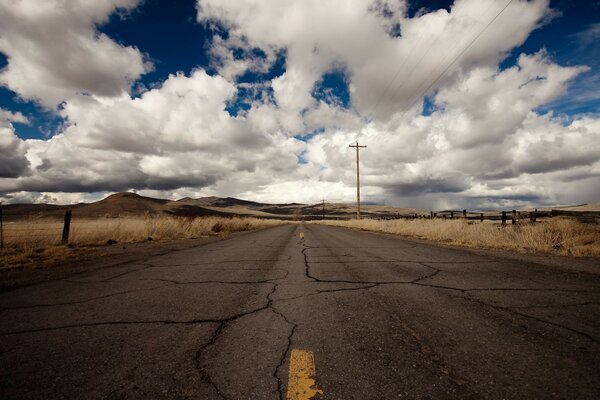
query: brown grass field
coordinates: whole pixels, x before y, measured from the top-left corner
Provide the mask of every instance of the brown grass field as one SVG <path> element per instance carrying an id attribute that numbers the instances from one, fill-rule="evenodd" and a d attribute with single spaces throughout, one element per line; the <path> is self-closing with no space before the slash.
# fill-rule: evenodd
<path id="1" fill-rule="evenodd" d="M 439 219 L 392 220 L 388 221 L 367 219 L 340 221 L 315 221 L 315 223 L 393 234 L 424 239 L 470 247 L 515 251 L 525 253 L 546 253 L 559 255 L 580 256 L 600 256 L 600 224 L 586 224 L 567 218 L 554 218 L 534 223 L 520 221 L 517 225 L 502 225 L 491 221 L 479 222 L 471 222 L 460 219 L 453 220 Z"/>
<path id="2" fill-rule="evenodd" d="M 69 240 L 70 248 L 106 245 L 110 240 L 120 244 L 126 244 L 153 241 L 169 241 L 219 235 L 224 236 L 232 233 L 257 229 L 280 224 L 285 222 L 279 220 L 235 217 L 231 218 L 215 217 L 187 218 L 166 216 L 149 216 L 145 217 L 101 218 L 72 219 Z M 58 261 L 72 253 L 66 246 L 60 244 L 63 226 L 63 220 L 45 218 L 41 219 L 30 218 L 26 220 L 4 223 L 4 248 L 0 252 L 0 269 L 12 268 L 15 266 L 35 262 L 43 263 L 47 259 Z"/>
<path id="3" fill-rule="evenodd" d="M 111 240 L 121 245 L 153 241 L 171 241 L 219 235 L 223 236 L 236 232 L 253 230 L 290 222 L 281 220 L 244 217 L 206 217 L 192 218 L 148 215 L 144 217 L 96 218 L 73 218 L 68 247 L 60 244 L 63 224 L 62 220 L 47 218 L 33 218 L 4 223 L 4 248 L 0 252 L 0 271 L 26 265 L 45 266 L 49 260 L 54 265 L 71 257 L 79 250 L 106 245 Z M 312 221 L 316 223 L 393 234 L 476 248 L 506 250 L 527 253 L 540 253 L 575 256 L 600 256 L 600 224 L 584 224 L 568 218 L 554 218 L 537 222 L 521 221 L 516 225 L 503 226 L 496 222 L 486 221 L 482 223 L 457 219 L 423 219 L 377 220 L 369 219 Z"/>

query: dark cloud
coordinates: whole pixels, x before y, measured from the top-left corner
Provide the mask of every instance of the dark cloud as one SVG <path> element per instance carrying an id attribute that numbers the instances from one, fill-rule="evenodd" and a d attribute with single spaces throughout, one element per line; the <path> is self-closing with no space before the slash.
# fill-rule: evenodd
<path id="1" fill-rule="evenodd" d="M 0 178 L 17 178 L 21 176 L 25 175 L 29 173 L 29 169 L 30 163 L 25 157 L 12 154 L 3 154 L 0 149 Z"/>
<path id="2" fill-rule="evenodd" d="M 401 182 L 395 183 L 384 188 L 395 196 L 413 196 L 418 194 L 437 193 L 456 193 L 461 192 L 469 188 L 469 184 L 465 178 L 461 177 L 449 177 L 447 178 L 425 178 L 421 180 L 410 182 Z"/>

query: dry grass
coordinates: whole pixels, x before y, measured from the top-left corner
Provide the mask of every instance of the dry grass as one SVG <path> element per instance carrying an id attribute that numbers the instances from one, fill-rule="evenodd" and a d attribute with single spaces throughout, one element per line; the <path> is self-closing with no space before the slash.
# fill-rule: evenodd
<path id="1" fill-rule="evenodd" d="M 73 219 L 69 238 L 69 245 L 79 247 L 104 245 L 111 241 L 121 244 L 154 241 L 169 241 L 183 239 L 190 239 L 258 229 L 283 223 L 279 220 L 269 220 L 254 218 L 233 218 L 213 217 L 187 218 L 163 216 L 155 217 L 150 216 L 139 218 L 130 217 L 123 218 Z M 5 224 L 4 229 L 4 248 L 0 253 L 0 268 L 10 268 L 15 265 L 35 261 L 66 258 L 69 252 L 66 246 L 59 246 L 62 233 L 62 221 L 46 219 L 32 219 Z"/>
<path id="2" fill-rule="evenodd" d="M 324 221 L 317 222 L 324 224 L 419 238 L 471 247 L 507 250 L 535 253 L 547 253 L 577 256 L 600 256 L 600 226 L 596 224 L 585 224 L 566 218 L 555 218 L 550 220 L 535 223 L 523 222 L 514 226 L 510 225 L 504 226 L 492 222 L 474 223 L 459 219 L 455 220 L 428 219 L 380 221 L 376 220 Z"/>
<path id="3" fill-rule="evenodd" d="M 277 220 L 267 220 L 255 218 L 231 218 L 213 217 L 191 218 L 165 217 L 149 217 L 143 218 L 96 219 L 92 220 L 74 221 L 71 228 L 70 243 L 88 245 L 103 244 L 110 240 L 114 240 L 120 243 L 131 243 L 145 241 L 149 238 L 153 240 L 174 240 L 195 238 L 212 235 L 224 235 L 236 232 L 253 230 L 282 223 Z"/>

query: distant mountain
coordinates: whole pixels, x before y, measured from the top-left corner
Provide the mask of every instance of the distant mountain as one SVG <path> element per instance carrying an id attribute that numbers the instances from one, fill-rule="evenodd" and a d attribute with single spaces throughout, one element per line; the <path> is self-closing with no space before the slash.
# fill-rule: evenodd
<path id="1" fill-rule="evenodd" d="M 67 209 L 71 209 L 74 217 L 84 218 L 130 216 L 161 215 L 192 216 L 250 216 L 266 218 L 290 218 L 299 212 L 306 218 L 320 218 L 323 213 L 322 203 L 309 205 L 298 203 L 276 204 L 261 203 L 230 197 L 222 198 L 213 196 L 194 199 L 187 197 L 175 201 L 142 196 L 135 193 L 124 192 L 113 194 L 97 202 L 70 205 L 26 204 L 5 205 L 3 210 L 6 216 L 29 215 L 55 217 L 62 217 Z M 334 218 L 345 218 L 355 215 L 356 209 L 355 205 L 325 203 L 325 215 Z M 388 216 L 400 213 L 416 212 L 412 209 L 400 209 L 392 207 L 365 205 L 362 211 L 364 216 Z"/>
<path id="2" fill-rule="evenodd" d="M 213 201 L 211 205 L 218 207 L 222 207 L 243 206 L 250 206 L 259 207 L 264 206 L 264 204 L 230 197 L 224 198 L 217 198 Z"/>
<path id="3" fill-rule="evenodd" d="M 88 204 L 77 209 L 74 213 L 76 215 L 94 216 L 111 215 L 116 213 L 121 214 L 134 214 L 153 213 L 160 212 L 165 204 L 169 202 L 168 200 L 151 198 L 139 195 L 135 193 L 124 192 L 113 194 L 100 201 Z"/>
<path id="4" fill-rule="evenodd" d="M 264 218 L 279 218 L 290 219 L 299 212 L 306 219 L 317 219 L 323 217 L 323 203 L 309 204 L 294 203 L 280 204 L 274 204 L 262 203 L 229 197 L 223 198 L 213 196 L 194 199 L 189 197 L 182 198 L 176 201 L 142 196 L 135 193 L 124 192 L 113 194 L 97 202 L 66 205 L 38 204 L 21 204 L 3 205 L 2 209 L 5 220 L 28 218 L 47 217 L 60 218 L 64 215 L 66 210 L 71 209 L 74 218 L 88 218 L 128 216 L 132 217 L 149 215 L 202 216 L 250 216 Z M 361 205 L 361 213 L 365 218 L 376 217 L 393 217 L 398 215 L 421 214 L 429 215 L 429 210 L 424 210 L 408 208 L 399 208 L 381 205 L 368 205 Z M 356 205 L 345 203 L 325 203 L 324 214 L 326 218 L 353 218 L 356 214 Z M 547 209 L 587 211 L 600 211 L 600 204 L 586 204 L 573 206 L 539 207 L 540 211 Z"/>

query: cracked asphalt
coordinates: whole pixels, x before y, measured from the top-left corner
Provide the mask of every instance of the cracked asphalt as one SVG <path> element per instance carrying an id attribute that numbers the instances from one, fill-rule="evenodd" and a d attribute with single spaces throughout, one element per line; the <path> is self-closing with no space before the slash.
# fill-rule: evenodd
<path id="1" fill-rule="evenodd" d="M 0 399 L 285 399 L 290 351 L 297 348 L 313 351 L 316 364 L 316 382 L 325 399 L 511 399 L 536 398 L 600 399 L 600 267 L 597 260 L 581 261 L 585 268 L 572 268 L 568 259 L 551 263 L 489 252 L 450 248 L 402 238 L 308 224 L 280 226 L 116 266 L 101 268 L 0 293 Z"/>

